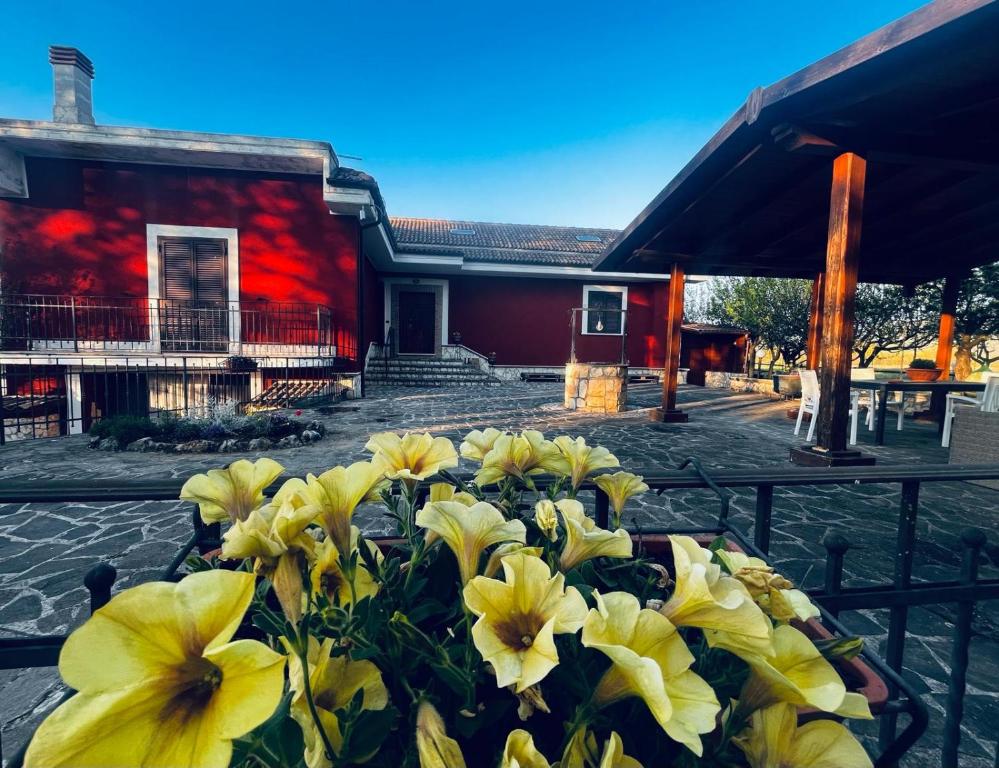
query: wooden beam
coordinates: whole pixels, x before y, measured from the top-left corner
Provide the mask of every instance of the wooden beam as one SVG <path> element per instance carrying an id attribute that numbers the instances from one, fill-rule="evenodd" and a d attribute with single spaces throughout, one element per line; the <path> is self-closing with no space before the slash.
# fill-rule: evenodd
<path id="1" fill-rule="evenodd" d="M 945 278 L 942 291 L 937 352 L 936 357 L 936 367 L 944 371 L 944 378 L 948 377 L 950 368 L 954 337 L 954 324 L 957 305 L 958 294 L 962 279 L 954 274 Z"/>
<path id="2" fill-rule="evenodd" d="M 855 298 L 857 281 L 866 171 L 866 159 L 852 153 L 844 153 L 835 159 L 833 166 L 827 246 L 824 294 L 824 318 L 822 340 L 822 367 L 820 379 L 821 394 L 817 426 L 817 452 L 846 452 L 849 423 L 850 397 L 850 375 L 854 329 Z"/>
<path id="3" fill-rule="evenodd" d="M 677 386 L 677 378 L 679 370 L 681 334 L 684 306 L 685 272 L 682 264 L 673 262 L 668 289 L 663 389 L 661 407 L 654 412 L 653 417 L 655 421 L 674 422 L 687 422 L 687 414 L 676 408 Z"/>
<path id="4" fill-rule="evenodd" d="M 806 367 L 816 371 L 819 367 L 822 343 L 824 308 L 824 272 L 818 272 L 815 277 L 812 284 L 812 289 L 806 350 Z"/>

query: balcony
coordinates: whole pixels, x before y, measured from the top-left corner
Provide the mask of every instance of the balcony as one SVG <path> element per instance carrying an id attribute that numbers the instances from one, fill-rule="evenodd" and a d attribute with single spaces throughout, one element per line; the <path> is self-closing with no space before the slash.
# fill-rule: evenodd
<path id="1" fill-rule="evenodd" d="M 331 308 L 322 305 L 287 302 L 256 301 L 244 302 L 203 302 L 131 297 L 112 297 L 12 294 L 0 297 L 0 350 L 11 352 L 73 353 L 111 355 L 210 355 L 334 357 L 349 351 L 338 346 Z"/>

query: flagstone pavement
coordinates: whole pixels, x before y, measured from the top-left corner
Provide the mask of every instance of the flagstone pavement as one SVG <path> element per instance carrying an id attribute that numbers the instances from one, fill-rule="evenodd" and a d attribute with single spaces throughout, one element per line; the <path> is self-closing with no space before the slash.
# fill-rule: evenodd
<path id="1" fill-rule="evenodd" d="M 570 413 L 561 408 L 561 384 L 530 384 L 486 388 L 370 390 L 366 399 L 344 402 L 323 413 L 307 411 L 327 425 L 328 438 L 313 445 L 268 453 L 295 475 L 365 458 L 366 435 L 378 431 L 428 430 L 457 441 L 472 428 L 539 429 L 551 436 L 566 433 L 609 447 L 630 471 L 649 473 L 674 468 L 686 457 L 695 456 L 708 468 L 752 468 L 786 464 L 789 447 L 797 443 L 785 411 L 789 404 L 754 395 L 682 386 L 678 399 L 691 416 L 689 424 L 666 425 L 649 422 L 645 409 L 658 403 L 658 389 L 650 384 L 631 387 L 629 412 L 607 416 Z M 62 633 L 79 624 L 88 615 L 82 577 L 97 562 L 111 562 L 118 570 L 120 587 L 155 578 L 190 533 L 190 507 L 178 501 L 112 504 L 0 505 L 0 638 Z M 846 559 L 847 585 L 891 579 L 899 500 L 898 485 L 794 487 L 775 491 L 771 553 L 783 571 L 806 588 L 821 586 L 823 567 L 822 535 L 831 528 L 844 532 L 854 544 Z M 238 458 L 240 454 L 190 456 L 89 451 L 86 435 L 9 444 L 0 449 L 0 483 L 80 479 L 128 482 L 185 477 Z M 927 483 L 921 488 L 915 578 L 956 578 L 960 557 L 959 533 L 970 525 L 984 529 L 991 540 L 980 565 L 983 578 L 999 576 L 999 492 L 967 483 Z M 962 767 L 993 767 L 999 700 L 999 600 L 984 605 L 976 620 L 962 739 Z M 937 766 L 949 670 L 951 610 L 945 606 L 911 611 L 905 673 L 929 702 L 932 729 L 903 765 Z M 0 671 L 0 729 L 6 758 L 22 743 L 59 694 L 54 669 Z M 633 503 L 628 524 L 650 526 L 710 525 L 718 511 L 718 501 L 709 491 L 651 493 Z M 861 429 L 861 448 L 876 455 L 880 464 L 947 462 L 933 426 L 908 422 L 901 434 L 889 429 L 888 446 L 874 447 L 870 434 Z M 887 611 L 844 613 L 844 621 L 869 642 L 883 648 Z M 755 491 L 739 490 L 732 502 L 732 519 L 744 530 L 751 531 Z M 387 532 L 386 523 L 367 508 L 358 517 L 366 533 Z M 866 739 L 872 727 L 860 727 Z"/>

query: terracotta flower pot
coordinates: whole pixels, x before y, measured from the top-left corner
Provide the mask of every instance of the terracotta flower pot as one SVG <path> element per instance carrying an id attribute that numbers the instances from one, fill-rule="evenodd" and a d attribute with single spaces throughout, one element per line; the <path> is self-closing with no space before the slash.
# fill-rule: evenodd
<path id="1" fill-rule="evenodd" d="M 930 382 L 938 380 L 941 376 L 943 372 L 941 368 L 907 368 L 906 375 L 909 380 L 919 382 Z"/>

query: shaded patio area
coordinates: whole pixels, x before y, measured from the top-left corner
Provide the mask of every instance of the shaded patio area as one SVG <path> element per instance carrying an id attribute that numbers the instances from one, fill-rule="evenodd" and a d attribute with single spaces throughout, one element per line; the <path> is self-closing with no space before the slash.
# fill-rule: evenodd
<path id="1" fill-rule="evenodd" d="M 708 469 L 786 466 L 789 447 L 797 443 L 785 403 L 757 395 L 682 386 L 677 401 L 696 417 L 681 425 L 650 422 L 647 409 L 659 405 L 661 390 L 653 384 L 630 387 L 631 411 L 612 415 L 575 414 L 562 409 L 560 383 L 434 390 L 386 389 L 368 391 L 368 399 L 344 402 L 325 413 L 305 412 L 324 421 L 329 431 L 326 441 L 294 450 L 269 453 L 295 475 L 365 458 L 364 443 L 371 432 L 429 430 L 457 441 L 472 428 L 540 429 L 550 436 L 565 433 L 607 446 L 628 470 L 649 474 L 675 468 L 687 457 L 696 456 Z M 87 595 L 81 584 L 85 571 L 101 560 L 117 566 L 123 587 L 155 577 L 190 533 L 189 505 L 177 503 L 126 503 L 111 505 L 0 505 L 0 625 L 5 636 L 62 632 L 85 619 Z M 782 488 L 775 489 L 771 554 L 787 574 L 807 588 L 822 585 L 824 553 L 820 540 L 830 528 L 841 531 L 854 543 L 846 558 L 845 584 L 891 580 L 900 499 L 898 484 Z M 240 454 L 195 456 L 112 454 L 87 450 L 85 436 L 9 444 L 0 450 L 0 482 L 81 479 L 129 480 L 182 478 L 238 458 Z M 920 496 L 915 578 L 955 578 L 960 560 L 959 533 L 970 525 L 994 532 L 999 492 L 967 483 L 924 483 Z M 994 735 L 992 721 L 999 706 L 999 606 L 992 602 L 980 611 L 973 643 L 962 747 L 962 766 L 993 766 Z M 931 709 L 931 729 L 906 765 L 936 765 L 948 673 L 950 609 L 911 610 L 905 672 L 925 694 Z M 0 673 L 0 723 L 8 756 L 53 703 L 54 669 Z M 647 495 L 631 505 L 630 526 L 711 526 L 719 511 L 715 495 L 700 490 Z M 903 432 L 890 432 L 888 446 L 874 446 L 872 433 L 861 428 L 860 444 L 883 464 L 946 463 L 934 425 L 907 421 Z M 844 622 L 873 643 L 884 643 L 888 611 L 843 613 Z M 740 530 L 752 531 L 755 490 L 735 489 L 731 517 Z M 999 576 L 999 548 L 994 540 L 983 557 L 981 576 Z M 386 532 L 385 521 L 362 514 L 361 521 L 367 533 Z"/>

